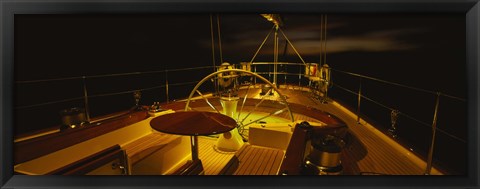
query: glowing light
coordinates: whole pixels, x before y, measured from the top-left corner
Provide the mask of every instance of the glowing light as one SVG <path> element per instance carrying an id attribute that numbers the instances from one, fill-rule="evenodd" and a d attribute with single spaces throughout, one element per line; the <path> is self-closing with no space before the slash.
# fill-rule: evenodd
<path id="1" fill-rule="evenodd" d="M 274 23 L 277 26 L 282 26 L 283 23 L 279 15 L 277 14 L 261 14 L 261 16 L 262 16 L 269 21 Z"/>

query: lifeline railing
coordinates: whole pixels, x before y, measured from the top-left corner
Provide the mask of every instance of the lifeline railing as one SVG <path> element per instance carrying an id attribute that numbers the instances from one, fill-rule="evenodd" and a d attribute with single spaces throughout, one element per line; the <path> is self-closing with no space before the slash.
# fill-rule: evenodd
<path id="1" fill-rule="evenodd" d="M 425 172 L 426 175 L 430 174 L 432 166 L 433 151 L 435 147 L 436 131 L 440 132 L 451 138 L 463 143 L 466 145 L 467 141 L 459 137 L 449 133 L 443 129 L 437 128 L 437 124 L 440 100 L 441 97 L 445 97 L 462 103 L 466 103 L 466 99 L 447 94 L 440 92 L 432 91 L 410 86 L 380 79 L 359 74 L 344 71 L 335 69 L 331 69 L 332 71 L 356 77 L 360 79 L 358 90 L 356 92 L 348 89 L 340 85 L 334 83 L 333 85 L 338 88 L 352 94 L 358 96 L 357 105 L 357 123 L 360 119 L 360 111 L 362 98 L 391 111 L 392 121 L 392 125 L 394 125 L 396 121 L 396 117 L 399 115 L 403 115 L 403 116 L 416 122 L 423 126 L 430 127 L 432 130 L 432 138 L 430 144 L 429 151 L 428 149 L 427 166 Z M 362 81 L 364 79 L 373 81 L 394 86 L 403 88 L 428 94 L 435 96 L 434 114 L 433 117 L 432 124 L 429 124 L 415 117 L 379 102 L 366 96 L 362 92 Z"/>
<path id="2" fill-rule="evenodd" d="M 388 81 L 372 77 L 354 73 L 331 68 L 329 68 L 332 72 L 344 74 L 356 77 L 360 79 L 358 86 L 358 91 L 353 91 L 336 83 L 335 81 L 331 82 L 332 86 L 357 96 L 357 105 L 356 109 L 357 121 L 360 125 L 361 113 L 361 103 L 363 98 L 381 107 L 391 111 L 391 120 L 392 128 L 388 131 L 395 131 L 395 125 L 399 115 L 405 116 L 407 118 L 424 126 L 431 128 L 432 132 L 432 137 L 428 151 L 427 160 L 426 159 L 427 165 L 424 174 L 428 175 L 431 173 L 433 157 L 433 153 L 435 148 L 436 135 L 436 131 L 438 131 L 445 135 L 466 145 L 467 141 L 444 130 L 437 127 L 438 116 L 440 100 L 441 97 L 452 99 L 462 103 L 466 103 L 466 99 L 447 94 L 441 92 L 428 90 Z M 413 116 L 377 101 L 364 95 L 365 91 L 362 92 L 362 80 L 368 80 L 406 89 L 416 91 L 435 96 L 434 114 L 433 117 L 432 124 L 429 124 Z M 259 72 L 257 73 L 266 75 L 277 74 L 285 76 L 285 84 L 287 84 L 287 75 L 298 75 L 298 85 L 300 85 L 302 77 L 306 78 L 301 69 L 300 68 L 298 73 L 276 72 L 266 71 L 268 72 Z M 278 62 L 279 65 L 290 65 L 304 67 L 305 63 L 284 63 Z M 274 63 L 260 62 L 252 64 L 255 73 L 257 71 L 256 65 L 270 65 Z M 392 137 L 396 139 L 396 134 L 392 133 Z M 318 89 L 312 88 L 314 90 Z"/>
<path id="3" fill-rule="evenodd" d="M 169 87 L 176 86 L 192 85 L 197 83 L 201 78 L 192 81 L 173 83 L 169 83 L 169 74 L 190 70 L 199 70 L 212 69 L 214 66 L 206 66 L 202 67 L 185 68 L 177 69 L 169 69 L 154 71 L 134 72 L 124 73 L 110 74 L 96 75 L 84 76 L 70 77 L 47 79 L 34 80 L 18 81 L 14 82 L 18 85 L 25 84 L 31 84 L 49 82 L 82 80 L 82 86 L 83 95 L 71 98 L 56 100 L 34 104 L 24 105 L 14 107 L 14 109 L 18 110 L 31 108 L 50 105 L 55 104 L 79 100 L 84 100 L 85 111 L 87 120 L 88 122 L 92 122 L 90 119 L 89 103 L 88 100 L 92 98 L 119 95 L 132 93 L 137 92 L 141 92 L 158 89 L 164 88 L 165 90 L 166 101 L 169 102 L 170 98 Z M 165 78 L 165 83 L 161 85 L 156 85 L 151 87 L 143 88 L 137 88 L 137 89 L 114 92 L 89 95 L 87 80 L 99 78 L 120 77 L 140 75 L 144 75 L 145 74 L 164 74 Z M 210 70 L 206 71 L 210 73 Z"/>
<path id="4" fill-rule="evenodd" d="M 431 127 L 432 131 L 432 138 L 428 152 L 427 166 L 424 174 L 430 174 L 432 166 L 432 160 L 435 143 L 436 131 L 439 131 L 449 137 L 466 144 L 466 140 L 463 139 L 437 127 L 437 120 L 439 105 L 439 101 L 440 97 L 446 97 L 461 102 L 466 103 L 465 99 L 439 92 L 431 91 L 406 85 L 388 81 L 372 77 L 330 68 L 332 72 L 353 76 L 360 79 L 358 91 L 353 91 L 334 82 L 332 86 L 357 96 L 357 122 L 360 122 L 360 111 L 362 99 L 369 101 L 391 111 L 392 127 L 395 123 L 398 115 L 402 115 L 424 126 Z M 19 110 L 79 100 L 84 100 L 87 121 L 91 122 L 90 118 L 89 105 L 88 99 L 100 97 L 119 95 L 137 92 L 141 92 L 164 88 L 166 102 L 170 102 L 170 96 L 169 87 L 174 86 L 186 86 L 196 84 L 201 78 L 191 81 L 173 83 L 169 81 L 169 75 L 177 74 L 180 72 L 195 70 L 206 70 L 208 74 L 212 71 L 205 69 L 211 69 L 215 72 L 217 68 L 213 66 L 198 67 L 177 69 L 169 69 L 154 71 L 136 72 L 98 75 L 71 77 L 48 79 L 21 81 L 15 81 L 17 85 L 49 82 L 75 80 L 82 80 L 83 95 L 71 98 L 45 102 L 28 105 L 16 106 L 15 109 Z M 433 120 L 431 125 L 413 116 L 390 107 L 364 95 L 362 91 L 362 80 L 368 80 L 429 94 L 436 97 Z M 143 88 L 139 88 L 132 90 L 128 90 L 117 92 L 89 95 L 89 91 L 86 81 L 89 79 L 115 77 L 120 77 L 138 75 L 143 75 L 145 74 L 164 74 L 164 84 Z M 273 74 L 284 75 L 284 84 L 293 83 L 289 81 L 287 76 L 294 76 L 297 80 L 298 86 L 307 85 L 308 79 L 304 73 L 305 63 L 296 63 L 276 62 L 275 64 L 283 66 L 283 71 L 277 71 L 273 72 L 269 70 L 260 71 L 257 66 L 270 66 L 275 63 L 269 62 L 252 62 L 252 71 L 258 74 L 267 76 L 270 81 Z M 288 67 L 293 66 L 297 68 L 289 69 L 298 73 L 289 72 Z"/>

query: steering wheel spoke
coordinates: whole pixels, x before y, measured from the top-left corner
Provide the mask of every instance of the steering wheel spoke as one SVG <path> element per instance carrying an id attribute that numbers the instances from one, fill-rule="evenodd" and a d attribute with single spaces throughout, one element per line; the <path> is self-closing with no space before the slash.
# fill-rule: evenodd
<path id="1" fill-rule="evenodd" d="M 249 84 L 245 93 L 242 104 L 240 111 L 239 110 L 238 115 L 236 121 L 237 121 L 237 123 L 240 118 L 241 113 L 243 110 L 243 108 L 245 104 L 248 94 L 249 90 L 252 85 L 253 84 Z"/>
<path id="2" fill-rule="evenodd" d="M 224 69 L 210 74 L 200 81 L 191 92 L 186 102 L 185 111 L 198 111 L 198 109 L 190 107 L 190 103 L 194 94 L 197 93 L 207 104 L 212 110 L 218 113 L 227 114 L 237 121 L 237 125 L 238 131 L 245 140 L 244 132 L 248 130 L 248 126 L 252 124 L 283 113 L 288 111 L 288 116 L 293 123 L 294 120 L 293 113 L 291 112 L 285 97 L 281 93 L 276 86 L 262 76 L 252 72 L 239 69 Z M 218 81 L 219 74 L 226 78 L 233 78 L 234 82 L 232 82 L 233 88 L 228 89 L 228 95 L 225 95 L 227 93 L 222 93 L 223 95 L 215 95 L 212 97 L 208 97 L 198 90 L 203 83 L 207 81 Z M 252 88 L 258 90 L 256 86 L 250 82 L 248 85 L 244 85 L 241 87 L 236 82 L 237 77 L 243 79 L 240 77 L 250 77 L 250 80 L 254 79 L 258 79 L 262 81 L 270 87 L 266 93 L 262 95 L 259 101 L 255 101 L 255 106 L 251 103 L 247 103 L 247 99 L 252 99 Z M 274 90 L 274 95 L 279 95 L 274 102 L 278 102 L 278 106 L 265 105 L 267 109 L 259 108 L 262 104 Z M 222 106 L 223 110 L 219 109 L 212 104 L 212 100 L 218 100 Z M 257 110 L 267 114 L 253 114 Z M 241 101 L 241 106 L 237 108 L 237 104 L 236 103 Z M 232 77 L 225 73 L 233 74 L 236 77 Z M 246 92 L 240 96 L 239 91 Z M 248 113 L 243 111 L 248 107 Z M 253 118 L 247 121 L 249 117 Z M 215 90 L 211 92 L 214 94 Z"/>
<path id="3" fill-rule="evenodd" d="M 213 106 L 205 96 L 198 90 L 195 91 L 205 100 L 208 105 L 218 113 L 222 113 L 217 109 L 214 107 L 216 106 Z"/>

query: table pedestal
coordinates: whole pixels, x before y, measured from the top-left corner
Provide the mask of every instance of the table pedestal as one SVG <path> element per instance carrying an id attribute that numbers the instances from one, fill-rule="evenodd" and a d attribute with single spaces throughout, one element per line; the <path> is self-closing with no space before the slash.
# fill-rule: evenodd
<path id="1" fill-rule="evenodd" d="M 202 163 L 198 156 L 198 136 L 205 136 L 224 133 L 236 128 L 237 124 L 235 120 L 228 116 L 221 114 L 210 112 L 202 112 L 193 111 L 189 112 L 178 112 L 159 116 L 151 120 L 150 124 L 152 128 L 160 132 L 171 134 L 190 136 L 191 140 L 192 160 L 183 166 L 176 172 L 173 174 L 182 175 L 194 175 L 203 173 L 203 168 Z"/>

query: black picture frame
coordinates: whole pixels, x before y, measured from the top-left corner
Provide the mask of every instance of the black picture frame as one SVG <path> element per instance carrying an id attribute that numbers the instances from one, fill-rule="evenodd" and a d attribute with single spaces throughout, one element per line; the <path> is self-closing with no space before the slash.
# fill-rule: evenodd
<path id="1" fill-rule="evenodd" d="M 1 170 L 0 185 L 3 188 L 96 188 L 107 187 L 112 188 L 141 188 L 145 187 L 166 188 L 203 188 L 222 187 L 255 188 L 259 187 L 272 188 L 282 187 L 297 188 L 321 187 L 325 188 L 342 187 L 369 188 L 373 187 L 390 188 L 424 187 L 445 188 L 478 188 L 478 160 L 479 154 L 478 135 L 478 106 L 479 47 L 480 37 L 480 4 L 478 0 L 332 0 L 213 0 L 115 0 L 99 1 L 77 0 L 44 0 L 38 1 L 16 0 L 1 0 L 0 5 L 0 49 L 1 65 L 0 114 L 1 126 L 0 136 L 1 140 L 0 165 Z M 102 14 L 119 13 L 123 14 L 174 13 L 266 13 L 264 12 L 279 13 L 465 13 L 466 27 L 468 94 L 469 158 L 469 167 L 467 176 L 373 176 L 309 177 L 305 176 L 275 177 L 242 176 L 238 177 L 224 176 L 187 177 L 183 176 L 58 176 L 37 176 L 13 175 L 13 123 L 14 51 L 14 14 Z"/>

